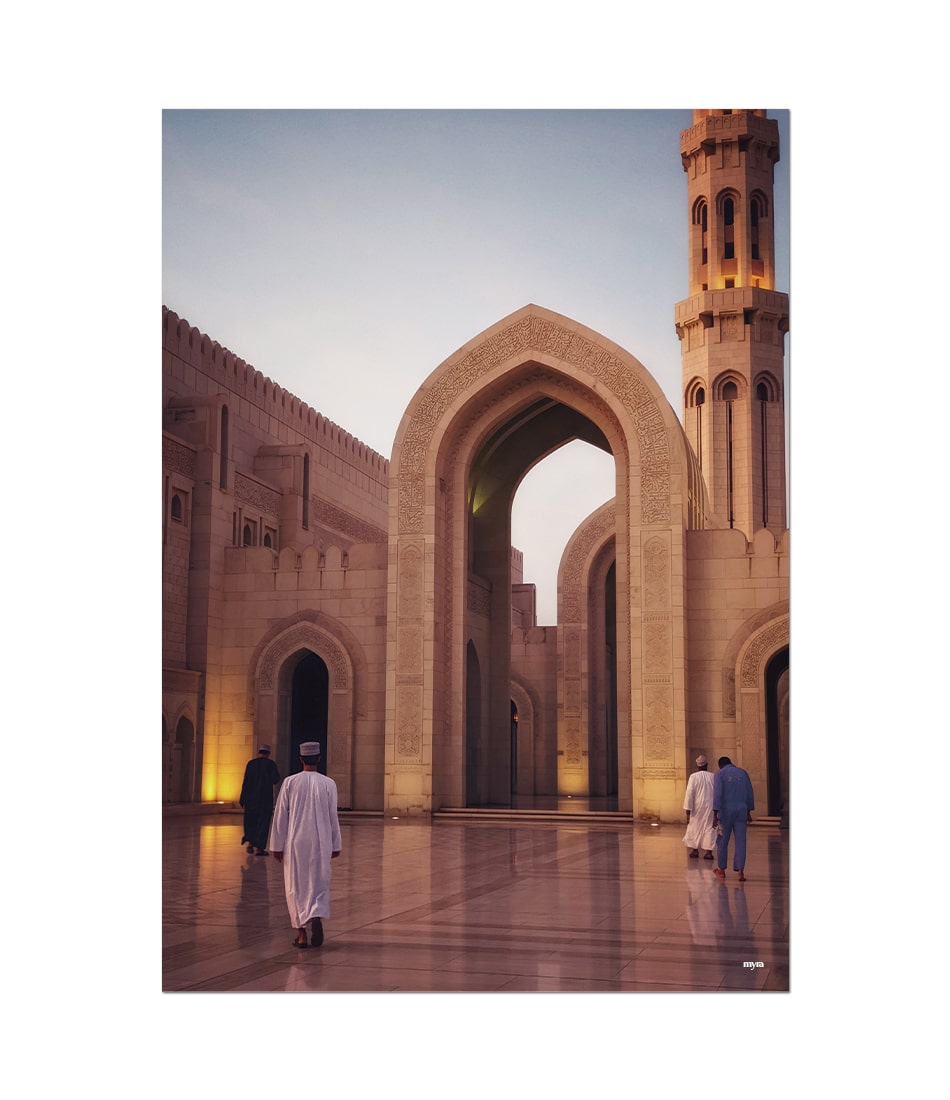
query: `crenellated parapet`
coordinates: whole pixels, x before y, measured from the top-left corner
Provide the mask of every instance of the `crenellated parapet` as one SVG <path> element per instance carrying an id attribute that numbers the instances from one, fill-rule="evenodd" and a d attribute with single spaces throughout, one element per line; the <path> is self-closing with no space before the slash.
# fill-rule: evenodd
<path id="1" fill-rule="evenodd" d="M 360 467 L 376 479 L 388 477 L 389 460 L 324 416 L 169 309 L 163 306 L 163 346 L 165 350 L 229 391 L 282 423 L 313 443 L 332 451 L 352 465 Z"/>

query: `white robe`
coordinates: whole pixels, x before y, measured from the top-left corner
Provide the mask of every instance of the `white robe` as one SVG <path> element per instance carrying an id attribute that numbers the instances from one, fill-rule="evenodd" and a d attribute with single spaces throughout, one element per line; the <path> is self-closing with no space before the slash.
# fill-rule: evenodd
<path id="1" fill-rule="evenodd" d="M 299 929 L 305 927 L 312 917 L 329 917 L 329 890 L 331 874 L 331 853 L 341 851 L 342 843 L 337 813 L 337 789 L 333 780 L 317 772 L 303 772 L 286 777 L 280 789 L 274 812 L 268 844 L 269 852 L 283 852 L 283 867 L 286 898 L 292 926 Z"/>
<path id="2" fill-rule="evenodd" d="M 716 832 L 713 826 L 713 797 L 714 775 L 706 771 L 697 771 L 690 776 L 683 808 L 690 811 L 690 819 L 682 842 L 690 849 L 715 850 Z"/>

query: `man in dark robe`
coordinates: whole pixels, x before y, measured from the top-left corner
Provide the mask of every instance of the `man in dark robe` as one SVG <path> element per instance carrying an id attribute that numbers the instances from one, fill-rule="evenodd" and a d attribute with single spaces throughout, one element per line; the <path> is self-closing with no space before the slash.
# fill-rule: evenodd
<path id="1" fill-rule="evenodd" d="M 248 852 L 267 856 L 266 845 L 274 804 L 274 787 L 282 781 L 276 765 L 270 758 L 270 745 L 260 745 L 257 757 L 249 761 L 246 767 L 239 804 L 244 808 L 244 834 L 240 843 L 248 845 Z"/>

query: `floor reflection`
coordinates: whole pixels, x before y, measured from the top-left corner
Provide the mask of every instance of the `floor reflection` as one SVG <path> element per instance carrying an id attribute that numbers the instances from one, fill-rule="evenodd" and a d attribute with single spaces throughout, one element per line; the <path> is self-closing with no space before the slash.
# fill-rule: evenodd
<path id="1" fill-rule="evenodd" d="M 222 814 L 204 817 L 166 817 L 163 832 L 164 919 L 163 988 L 167 991 L 284 991 L 293 992 L 478 991 L 647 992 L 788 989 L 788 833 L 764 827 L 750 829 L 746 883 L 716 881 L 708 864 L 687 859 L 680 825 L 652 827 L 565 819 L 556 823 L 390 821 L 378 817 L 343 822 L 343 855 L 334 864 L 324 947 L 303 953 L 293 952 L 280 865 L 270 858 L 248 856 L 240 844 L 241 818 Z"/>

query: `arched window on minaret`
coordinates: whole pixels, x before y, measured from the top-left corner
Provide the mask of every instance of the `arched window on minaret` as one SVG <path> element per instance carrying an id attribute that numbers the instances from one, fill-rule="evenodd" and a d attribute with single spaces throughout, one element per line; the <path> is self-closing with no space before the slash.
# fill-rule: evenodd
<path id="1" fill-rule="evenodd" d="M 693 205 L 693 219 L 694 231 L 698 236 L 699 257 L 701 265 L 706 265 L 708 261 L 708 204 L 705 197 L 700 197 Z"/>
<path id="2" fill-rule="evenodd" d="M 700 469 L 703 469 L 703 408 L 706 396 L 704 386 L 699 382 L 693 382 L 687 390 L 686 395 L 686 407 L 695 411 L 692 412 L 694 432 L 694 448 Z"/>
<path id="3" fill-rule="evenodd" d="M 734 433 L 735 429 L 734 406 L 738 396 L 738 387 L 736 382 L 730 380 L 723 383 L 721 391 L 722 399 L 726 405 L 726 444 L 727 490 L 729 525 L 733 529 L 735 520 L 734 499 Z"/>
<path id="4" fill-rule="evenodd" d="M 729 195 L 723 201 L 722 211 L 723 223 L 723 259 L 730 260 L 735 258 L 735 200 Z"/>
<path id="5" fill-rule="evenodd" d="M 778 400 L 778 387 L 774 379 L 769 374 L 762 374 L 755 385 L 756 398 L 759 405 L 759 433 L 760 437 L 759 454 L 762 510 L 761 517 L 761 527 L 768 527 L 768 489 L 769 481 L 768 456 L 769 452 L 768 405 Z"/>
<path id="6" fill-rule="evenodd" d="M 759 226 L 761 210 L 761 204 L 758 197 L 753 197 L 750 204 L 750 234 L 751 256 L 752 260 L 760 260 L 761 258 L 759 239 Z"/>

